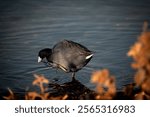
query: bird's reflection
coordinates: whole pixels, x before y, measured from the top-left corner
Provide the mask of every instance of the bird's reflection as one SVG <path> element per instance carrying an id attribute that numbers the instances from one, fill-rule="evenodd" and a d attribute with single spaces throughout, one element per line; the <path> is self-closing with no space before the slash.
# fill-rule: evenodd
<path id="1" fill-rule="evenodd" d="M 96 93 L 95 92 L 91 90 L 84 85 L 80 82 L 77 80 L 75 79 L 70 82 L 67 82 L 62 84 L 52 83 L 49 84 L 49 88 L 48 92 L 50 92 L 50 95 L 58 97 L 56 96 L 62 96 L 67 94 L 68 96 L 67 100 L 68 99 L 92 99 L 91 95 L 94 96 L 92 95 Z M 93 98 L 94 100 L 94 97 Z"/>

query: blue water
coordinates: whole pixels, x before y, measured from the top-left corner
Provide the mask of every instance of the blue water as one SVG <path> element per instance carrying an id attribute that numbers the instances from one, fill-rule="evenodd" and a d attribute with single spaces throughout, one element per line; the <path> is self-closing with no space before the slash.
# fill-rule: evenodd
<path id="1" fill-rule="evenodd" d="M 92 89 L 96 88 L 90 81 L 91 73 L 96 70 L 107 68 L 110 70 L 111 74 L 116 76 L 116 80 L 117 88 L 120 89 L 125 85 L 133 81 L 133 77 L 134 71 L 130 67 L 132 60 L 131 58 L 127 57 L 126 53 L 127 53 L 131 45 L 136 41 L 138 36 L 142 30 L 143 23 L 145 20 L 150 22 L 150 0 L 113 0 L 109 1 L 105 0 L 0 0 L 0 89 L 5 89 L 8 87 L 12 89 L 17 89 L 19 91 L 28 87 L 32 88 L 33 73 L 42 74 L 50 80 L 58 79 L 57 83 L 62 83 L 71 81 L 70 74 L 67 74 L 59 70 L 51 69 L 45 69 L 45 65 L 37 63 L 37 57 L 39 50 L 49 47 L 50 48 L 59 41 L 65 39 L 72 40 L 77 42 L 85 46 L 89 49 L 95 53 L 93 58 L 88 65 L 78 72 L 76 78 L 83 84 Z"/>

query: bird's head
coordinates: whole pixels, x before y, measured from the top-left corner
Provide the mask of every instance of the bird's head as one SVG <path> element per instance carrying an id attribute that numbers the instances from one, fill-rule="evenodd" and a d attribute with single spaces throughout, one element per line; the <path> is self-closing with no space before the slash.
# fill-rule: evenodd
<path id="1" fill-rule="evenodd" d="M 41 50 L 40 49 L 38 56 L 38 63 L 43 62 L 45 62 L 42 60 L 47 59 L 47 61 L 49 61 L 48 58 L 51 56 L 52 50 L 48 48 L 46 48 Z"/>

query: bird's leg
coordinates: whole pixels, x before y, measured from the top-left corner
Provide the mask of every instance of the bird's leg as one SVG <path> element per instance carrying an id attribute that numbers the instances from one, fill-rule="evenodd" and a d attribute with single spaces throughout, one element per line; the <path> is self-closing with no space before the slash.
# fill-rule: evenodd
<path id="1" fill-rule="evenodd" d="M 73 72 L 72 75 L 72 81 L 76 80 L 75 79 L 75 72 Z"/>

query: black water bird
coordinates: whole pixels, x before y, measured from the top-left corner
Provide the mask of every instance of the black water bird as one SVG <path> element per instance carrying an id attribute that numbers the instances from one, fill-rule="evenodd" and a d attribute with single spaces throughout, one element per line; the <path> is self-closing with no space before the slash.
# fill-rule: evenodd
<path id="1" fill-rule="evenodd" d="M 48 48 L 43 49 L 39 51 L 38 58 L 38 62 L 41 62 L 46 58 L 47 61 L 50 66 L 54 68 L 59 68 L 67 73 L 72 72 L 72 78 L 74 81 L 75 77 L 75 72 L 76 72 L 81 69 L 90 61 L 93 56 L 93 53 L 85 47 L 82 45 L 78 43 L 72 41 L 64 40 L 62 41 L 57 43 L 52 49 Z"/>

